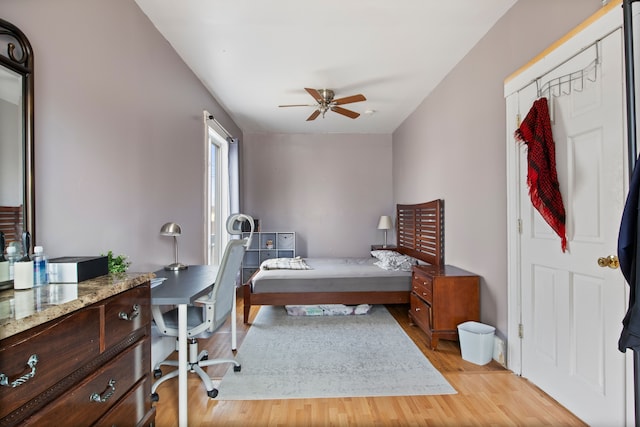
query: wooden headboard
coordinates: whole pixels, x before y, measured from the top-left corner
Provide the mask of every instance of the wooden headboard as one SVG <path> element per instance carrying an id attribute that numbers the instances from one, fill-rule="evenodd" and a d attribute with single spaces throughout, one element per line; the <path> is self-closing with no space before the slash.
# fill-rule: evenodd
<path id="1" fill-rule="evenodd" d="M 411 205 L 397 205 L 397 247 L 399 252 L 413 257 L 433 265 L 444 266 L 444 200 L 438 199 L 429 202 Z"/>
<path id="2" fill-rule="evenodd" d="M 23 210 L 22 206 L 0 206 L 0 231 L 4 233 L 5 237 L 5 243 L 7 246 L 10 242 L 15 241 L 20 242 L 23 228 Z M 1 248 L 3 252 L 5 248 Z"/>

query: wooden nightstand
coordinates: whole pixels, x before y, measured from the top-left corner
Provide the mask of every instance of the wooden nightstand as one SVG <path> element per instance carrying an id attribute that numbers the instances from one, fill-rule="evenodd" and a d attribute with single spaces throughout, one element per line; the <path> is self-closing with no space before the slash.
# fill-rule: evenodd
<path id="1" fill-rule="evenodd" d="M 371 245 L 371 250 L 396 250 L 398 246 L 394 245 L 388 245 L 385 247 L 382 246 L 384 245 L 377 244 L 375 245 Z"/>
<path id="2" fill-rule="evenodd" d="M 456 267 L 448 265 L 441 267 L 427 265 L 413 267 L 409 317 L 411 321 L 423 330 L 427 335 L 432 349 L 436 349 L 439 339 L 458 340 L 457 325 L 467 321 L 479 321 L 480 312 L 479 297 L 480 289 L 479 276 Z"/>

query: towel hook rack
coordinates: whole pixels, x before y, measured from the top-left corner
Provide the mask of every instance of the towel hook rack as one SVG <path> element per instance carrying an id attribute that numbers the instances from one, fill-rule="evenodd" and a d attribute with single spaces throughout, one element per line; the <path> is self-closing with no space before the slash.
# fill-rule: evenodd
<path id="1" fill-rule="evenodd" d="M 595 59 L 582 69 L 553 78 L 542 84 L 542 75 L 535 79 L 538 98 L 545 96 L 548 98 L 555 97 L 559 97 L 565 95 L 570 95 L 572 91 L 581 92 L 585 89 L 585 79 L 591 82 L 596 82 L 598 77 L 598 67 L 600 63 L 600 39 L 594 43 L 595 51 Z"/>

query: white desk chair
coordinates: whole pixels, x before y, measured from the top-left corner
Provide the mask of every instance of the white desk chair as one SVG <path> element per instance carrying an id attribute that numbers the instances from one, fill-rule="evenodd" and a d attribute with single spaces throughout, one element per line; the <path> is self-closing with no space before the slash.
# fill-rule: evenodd
<path id="1" fill-rule="evenodd" d="M 235 304 L 236 292 L 236 282 L 245 251 L 249 247 L 253 234 L 254 223 L 250 216 L 243 214 L 232 214 L 227 221 L 227 231 L 234 236 L 242 234 L 241 225 L 244 220 L 248 220 L 251 227 L 249 238 L 230 240 L 226 246 L 212 290 L 208 295 L 196 301 L 196 305 L 187 306 L 187 335 L 189 340 L 189 349 L 188 368 L 190 372 L 194 372 L 199 375 L 205 386 L 209 397 L 216 398 L 218 391 L 202 367 L 225 363 L 232 363 L 236 372 L 241 371 L 241 365 L 234 359 L 216 359 L 208 360 L 208 352 L 204 350 L 198 354 L 197 338 L 209 338 L 219 327 L 223 325 L 231 313 Z M 177 307 L 163 314 L 158 306 L 152 306 L 153 317 L 160 332 L 167 336 L 178 337 L 178 316 Z M 159 385 L 169 379 L 178 376 L 179 370 L 174 370 L 164 375 L 160 369 L 160 365 L 178 366 L 178 361 L 168 359 L 159 363 L 154 369 L 154 377 L 159 378 L 152 386 L 152 401 L 158 401 L 159 397 L 156 391 Z"/>

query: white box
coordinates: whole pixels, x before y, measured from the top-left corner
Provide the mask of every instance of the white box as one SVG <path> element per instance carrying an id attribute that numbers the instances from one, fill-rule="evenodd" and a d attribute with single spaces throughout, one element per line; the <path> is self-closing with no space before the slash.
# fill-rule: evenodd
<path id="1" fill-rule="evenodd" d="M 279 233 L 277 239 L 277 249 L 294 249 L 294 234 L 292 233 Z"/>
<path id="2" fill-rule="evenodd" d="M 492 360 L 493 356 L 494 340 L 495 328 L 492 326 L 472 321 L 468 321 L 457 326 L 460 343 L 462 358 L 467 361 L 480 365 L 484 365 L 488 363 Z"/>

